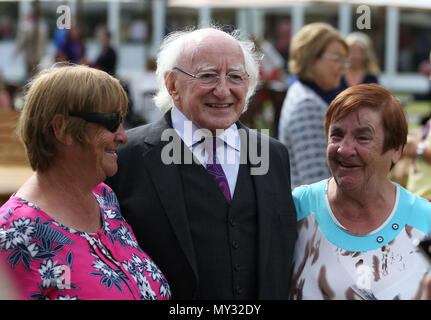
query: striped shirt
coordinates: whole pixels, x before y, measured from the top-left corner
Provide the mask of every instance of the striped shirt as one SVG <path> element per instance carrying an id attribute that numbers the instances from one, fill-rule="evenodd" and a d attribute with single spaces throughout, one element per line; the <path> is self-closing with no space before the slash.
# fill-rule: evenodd
<path id="1" fill-rule="evenodd" d="M 300 81 L 296 81 L 289 89 L 283 104 L 279 124 L 279 139 L 288 148 L 290 160 L 291 177 L 292 189 L 303 184 L 310 184 L 321 180 L 330 177 L 331 175 L 326 158 L 326 150 L 327 144 L 324 127 L 324 120 L 328 105 L 314 90 Z"/>

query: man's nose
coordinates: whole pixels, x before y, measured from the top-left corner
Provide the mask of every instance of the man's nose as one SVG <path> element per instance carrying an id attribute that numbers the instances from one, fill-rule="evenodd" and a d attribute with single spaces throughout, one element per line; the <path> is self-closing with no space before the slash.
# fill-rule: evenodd
<path id="1" fill-rule="evenodd" d="M 214 95 L 221 99 L 226 97 L 230 95 L 230 84 L 229 84 L 227 79 L 223 76 L 221 76 L 218 81 L 216 85 L 213 90 Z"/>

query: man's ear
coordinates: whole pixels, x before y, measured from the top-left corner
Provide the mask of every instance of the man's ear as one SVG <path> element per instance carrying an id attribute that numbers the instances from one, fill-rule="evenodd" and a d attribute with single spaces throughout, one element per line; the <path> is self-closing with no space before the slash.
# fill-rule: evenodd
<path id="1" fill-rule="evenodd" d="M 177 82 L 173 71 L 166 71 L 164 75 L 165 85 L 174 102 L 179 102 L 180 97 L 179 96 L 177 88 Z"/>
<path id="2" fill-rule="evenodd" d="M 61 143 L 65 145 L 70 145 L 74 142 L 70 134 L 65 133 L 64 127 L 64 123 L 65 119 L 64 120 L 64 115 L 60 114 L 56 114 L 53 118 L 51 122 L 51 126 L 53 130 L 55 136 L 57 140 Z"/>

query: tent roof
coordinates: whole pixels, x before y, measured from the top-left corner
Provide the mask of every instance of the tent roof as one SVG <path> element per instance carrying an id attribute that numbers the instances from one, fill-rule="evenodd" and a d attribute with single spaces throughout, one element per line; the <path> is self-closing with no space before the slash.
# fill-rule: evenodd
<path id="1" fill-rule="evenodd" d="M 385 6 L 407 8 L 412 8 L 431 9 L 431 0 L 320 0 L 322 1 L 314 0 L 167 0 L 168 7 L 179 7 L 198 8 L 206 6 L 217 8 L 228 8 L 255 7 L 259 8 L 272 7 L 288 7 L 297 4 L 326 4 L 330 3 L 337 4 L 351 4 L 357 6 L 361 5 L 378 6 Z"/>

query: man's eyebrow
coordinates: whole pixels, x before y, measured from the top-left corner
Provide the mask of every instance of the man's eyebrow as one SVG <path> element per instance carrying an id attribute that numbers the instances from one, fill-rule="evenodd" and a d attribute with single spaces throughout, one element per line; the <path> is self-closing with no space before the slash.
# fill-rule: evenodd
<path id="1" fill-rule="evenodd" d="M 198 69 L 198 72 L 213 71 L 217 71 L 217 67 L 213 66 L 205 66 Z M 234 71 L 240 71 L 245 72 L 245 70 L 244 66 L 240 65 L 241 66 L 237 66 L 229 67 L 227 71 L 227 72 Z"/>
<path id="2" fill-rule="evenodd" d="M 206 66 L 199 68 L 198 71 L 199 72 L 211 71 L 215 71 L 217 70 L 215 66 Z"/>
<path id="3" fill-rule="evenodd" d="M 245 70 L 244 66 L 240 65 L 241 66 L 234 66 L 229 68 L 229 71 L 241 71 L 245 72 Z"/>

